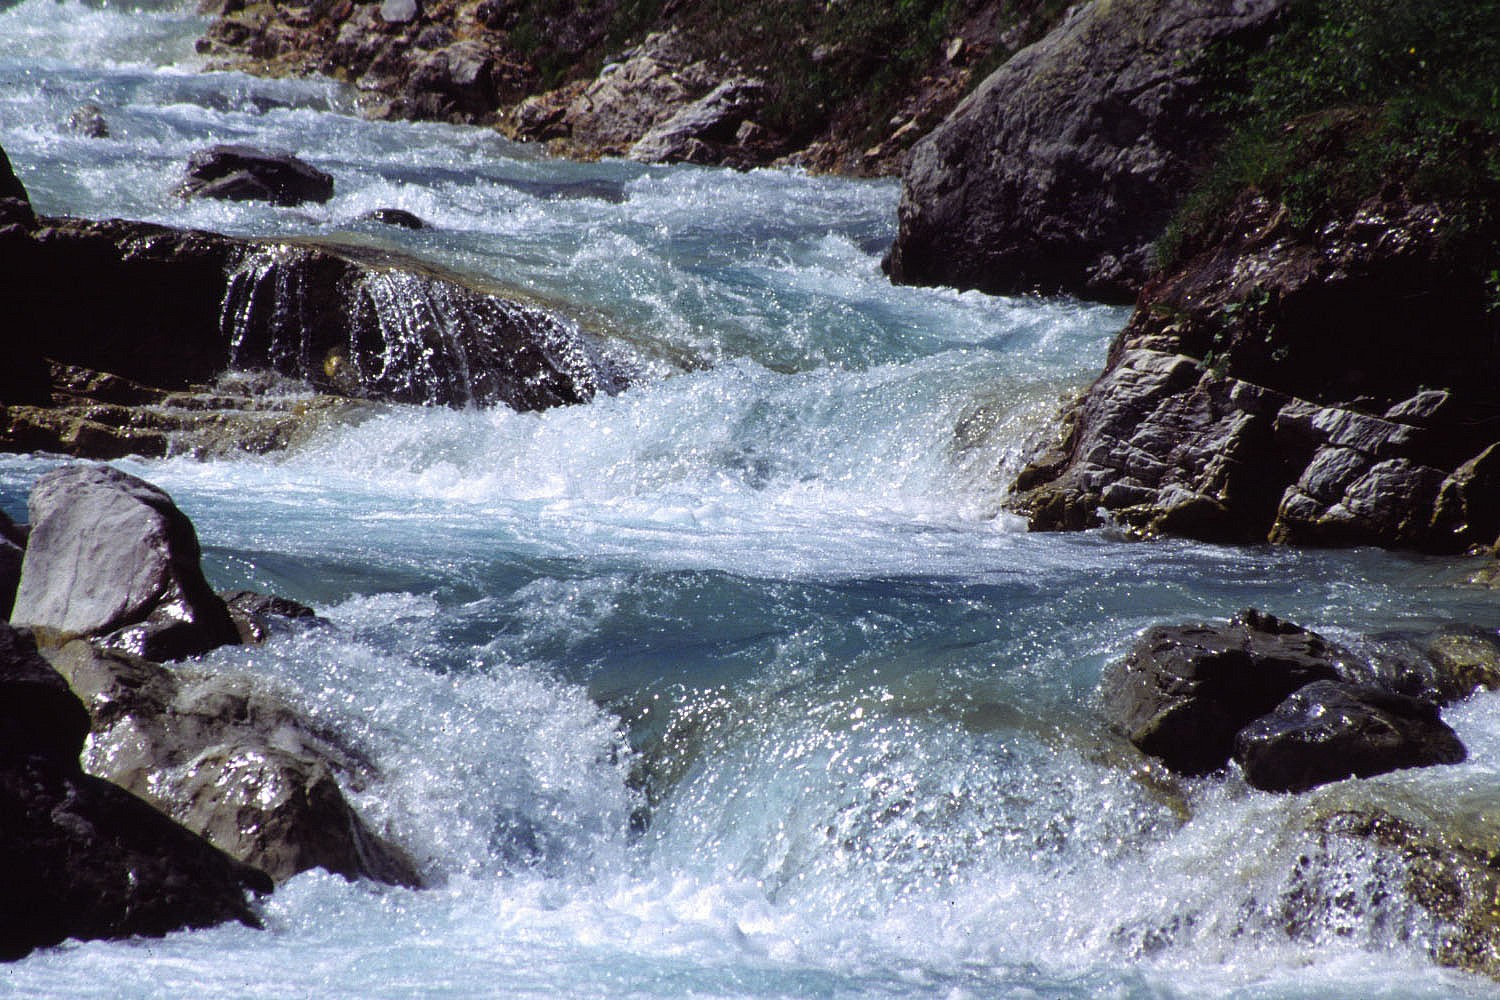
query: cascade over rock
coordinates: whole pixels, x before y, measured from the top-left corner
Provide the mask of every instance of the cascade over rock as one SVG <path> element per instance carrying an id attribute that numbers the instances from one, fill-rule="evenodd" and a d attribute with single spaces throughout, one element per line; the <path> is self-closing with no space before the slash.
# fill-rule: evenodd
<path id="1" fill-rule="evenodd" d="M 200 568 L 201 552 L 193 525 L 165 492 L 147 482 L 105 465 L 72 465 L 51 471 L 39 478 L 28 503 L 32 526 L 12 617 L 18 624 L 39 626 L 65 633 L 100 636 L 106 644 L 156 659 L 178 659 L 240 640 L 224 602 L 210 588 Z"/>
<path id="2" fill-rule="evenodd" d="M 1199 60 L 1212 45 L 1228 40 L 1247 44 L 1266 35 L 1287 0 L 1095 0 L 1079 7 L 1046 37 L 1010 58 L 911 150 L 904 174 L 898 234 L 886 266 L 897 283 L 973 288 L 992 293 L 1068 292 L 1109 299 L 1131 299 L 1151 272 L 1151 247 L 1218 137 Z"/>
<path id="3" fill-rule="evenodd" d="M 6 858 L 0 876 L 0 958 L 13 959 L 68 938 L 113 938 L 140 935 L 160 936 L 176 929 L 206 927 L 232 920 L 260 926 L 244 894 L 271 891 L 272 883 L 262 872 L 237 862 L 126 791 L 81 771 L 78 760 L 88 729 L 88 714 L 60 676 L 39 656 L 30 635 L 0 623 L 0 774 L 0 849 Z"/>
<path id="4" fill-rule="evenodd" d="M 1143 534 L 1171 534 L 1218 541 L 1273 541 L 1300 544 L 1367 544 L 1441 552 L 1495 544 L 1500 528 L 1500 318 L 1485 302 L 1484 280 L 1442 234 L 1446 210 L 1441 204 L 1414 203 L 1394 187 L 1305 236 L 1292 232 L 1285 208 L 1247 191 L 1207 239 L 1147 287 L 1129 323 L 1110 348 L 1105 372 L 1065 414 L 1061 437 L 1021 471 L 1010 504 L 1028 516 L 1032 530 L 1080 529 L 1101 523 L 1100 513 Z M 1465 238 L 1493 239 L 1494 224 Z"/>

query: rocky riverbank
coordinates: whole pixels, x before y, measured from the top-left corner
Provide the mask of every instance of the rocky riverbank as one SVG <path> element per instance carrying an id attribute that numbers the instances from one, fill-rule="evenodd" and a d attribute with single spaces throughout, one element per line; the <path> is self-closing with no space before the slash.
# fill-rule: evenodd
<path id="1" fill-rule="evenodd" d="M 216 18 L 199 45 L 211 64 L 271 75 L 320 73 L 355 85 L 370 115 L 496 125 L 514 138 L 546 142 L 554 152 L 571 156 L 627 155 L 643 161 L 713 163 L 744 167 L 781 162 L 861 174 L 896 172 L 907 149 L 998 62 L 1047 31 L 1066 5 L 1056 0 L 972 0 L 894 5 L 865 0 L 833 5 L 810 2 L 727 4 L 711 0 L 671 3 L 600 3 L 564 8 L 523 0 L 394 0 L 295 7 L 236 1 L 214 5 Z"/>

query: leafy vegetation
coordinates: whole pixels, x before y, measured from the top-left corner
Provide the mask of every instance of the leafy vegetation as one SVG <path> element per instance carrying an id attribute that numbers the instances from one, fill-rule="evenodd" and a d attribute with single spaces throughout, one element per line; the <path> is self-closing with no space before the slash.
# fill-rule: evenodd
<path id="1" fill-rule="evenodd" d="M 1160 245 L 1163 262 L 1168 263 L 1213 225 L 1237 193 L 1249 188 L 1285 203 L 1293 227 L 1308 233 L 1326 219 L 1396 183 L 1412 198 L 1440 200 L 1454 210 L 1455 232 L 1487 227 L 1500 209 L 1500 0 L 1302 0 L 1290 12 L 1288 25 L 1264 51 L 1245 54 L 1220 53 L 1221 111 L 1234 126 L 1207 175 L 1189 198 Z"/>

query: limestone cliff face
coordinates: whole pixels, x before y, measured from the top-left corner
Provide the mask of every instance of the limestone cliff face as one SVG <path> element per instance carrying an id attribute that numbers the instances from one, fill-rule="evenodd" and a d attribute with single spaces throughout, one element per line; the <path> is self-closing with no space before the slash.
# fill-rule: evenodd
<path id="1" fill-rule="evenodd" d="M 1059 27 L 997 69 L 939 126 L 913 148 L 904 174 L 899 233 L 886 266 L 896 282 L 973 288 L 992 293 L 1067 292 L 1114 300 L 1131 299 L 1151 272 L 1151 247 L 1213 148 L 1220 132 L 1208 105 L 1209 90 L 1199 60 L 1215 42 L 1250 44 L 1265 37 L 1286 5 L 1285 0 L 1095 0 L 1076 9 Z"/>
<path id="2" fill-rule="evenodd" d="M 1455 238 L 1443 204 L 1412 201 L 1395 185 L 1307 235 L 1294 232 L 1282 205 L 1245 192 L 1207 240 L 1147 286 L 1131 321 L 1112 346 L 1106 370 L 1067 414 L 1061 439 L 1021 473 L 1012 500 L 1038 530 L 1080 528 L 1113 519 L 1141 532 L 1175 534 L 1211 540 L 1373 545 L 1441 552 L 1494 544 L 1500 529 L 1500 319 L 1468 248 L 1495 240 L 1495 232 L 1474 230 Z"/>

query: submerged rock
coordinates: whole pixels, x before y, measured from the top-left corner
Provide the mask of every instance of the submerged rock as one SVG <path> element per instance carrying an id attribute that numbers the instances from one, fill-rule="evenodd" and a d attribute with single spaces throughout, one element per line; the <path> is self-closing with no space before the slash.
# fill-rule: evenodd
<path id="1" fill-rule="evenodd" d="M 287 152 L 262 150 L 240 145 L 218 145 L 192 153 L 179 191 L 184 197 L 207 197 L 234 200 L 264 200 L 283 206 L 292 206 L 306 202 L 325 202 L 333 196 L 334 182 L 332 176 Z"/>
<path id="2" fill-rule="evenodd" d="M 898 234 L 886 265 L 895 282 L 950 285 L 996 293 L 1064 291 L 1113 299 L 1132 299 L 1152 271 L 1151 248 L 1219 135 L 1207 101 L 1213 88 L 1204 82 L 1203 60 L 1216 43 L 1250 44 L 1268 33 L 1287 0 L 1140 0 L 1126 4 L 1095 0 L 1077 8 L 1045 38 L 1010 58 L 911 150 L 904 174 Z"/>
<path id="3" fill-rule="evenodd" d="M 270 892 L 273 884 L 262 872 L 234 860 L 124 790 L 82 772 L 77 761 L 87 732 L 88 714 L 59 675 L 39 657 L 30 636 L 0 624 L 0 736 L 5 752 L 0 755 L 0 844 L 7 862 L 0 878 L 0 958 L 13 959 L 68 938 L 111 938 L 138 935 L 160 936 L 176 929 L 206 927 L 232 920 L 260 926 L 246 899 L 246 891 Z"/>
<path id="4" fill-rule="evenodd" d="M 99 636 L 106 645 L 157 659 L 178 659 L 240 640 L 223 601 L 211 590 L 200 568 L 201 553 L 194 527 L 162 489 L 108 466 L 73 465 L 49 472 L 39 479 L 29 499 L 31 531 L 12 617 L 16 623 L 45 627 L 65 633 Z"/>
<path id="5" fill-rule="evenodd" d="M 1147 631 L 1124 659 L 1108 668 L 1101 681 L 1105 710 L 1112 726 L 1144 752 L 1162 760 L 1170 769 L 1187 774 L 1204 774 L 1224 766 L 1230 758 L 1237 732 L 1281 703 L 1289 695 L 1312 681 L 1337 679 L 1339 662 L 1353 659 L 1353 654 L 1308 631 L 1252 610 L 1224 625 L 1157 626 Z"/>
<path id="6" fill-rule="evenodd" d="M 217 674 L 189 666 L 169 670 L 149 660 L 75 640 L 44 651 L 92 711 L 92 734 L 84 762 L 86 769 L 137 794 L 230 855 L 265 872 L 278 882 L 315 867 L 343 876 L 413 886 L 421 881 L 411 861 L 396 847 L 374 832 L 346 800 L 339 777 L 357 786 L 375 779 L 374 766 L 333 734 L 316 728 L 293 706 L 248 675 Z M 300 607 L 264 597 L 265 606 Z"/>
<path id="7" fill-rule="evenodd" d="M 415 214 L 405 210 L 396 208 L 378 208 L 361 217 L 384 224 L 412 230 L 423 230 L 429 228 L 427 224 Z"/>
<path id="8" fill-rule="evenodd" d="M 244 590 L 222 591 L 218 594 L 224 601 L 237 628 L 242 642 L 248 644 L 262 643 L 275 629 L 294 624 L 325 623 L 312 608 L 286 598 Z"/>
<path id="9" fill-rule="evenodd" d="M 100 139 L 110 137 L 110 130 L 102 108 L 96 104 L 86 103 L 75 109 L 66 121 L 66 127 L 70 132 L 90 138 Z"/>
<path id="10" fill-rule="evenodd" d="M 1234 756 L 1250 785 L 1267 791 L 1296 792 L 1349 777 L 1367 777 L 1403 768 L 1461 763 L 1467 751 L 1455 733 L 1440 719 L 1437 707 L 1431 703 L 1377 689 L 1319 680 L 1297 690 L 1270 713 L 1240 730 L 1234 741 Z"/>

